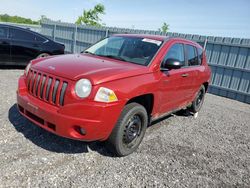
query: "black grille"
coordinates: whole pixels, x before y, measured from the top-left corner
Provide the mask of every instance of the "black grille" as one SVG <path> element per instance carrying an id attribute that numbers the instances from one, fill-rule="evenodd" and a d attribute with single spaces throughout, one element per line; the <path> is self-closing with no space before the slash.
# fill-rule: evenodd
<path id="1" fill-rule="evenodd" d="M 64 105 L 64 101 L 66 90 L 68 86 L 68 82 L 65 81 L 61 79 L 53 77 L 43 73 L 37 71 L 31 70 L 30 69 L 27 79 L 27 85 L 29 93 L 34 96 L 42 100 L 46 101 L 50 103 L 58 106 L 62 106 Z"/>

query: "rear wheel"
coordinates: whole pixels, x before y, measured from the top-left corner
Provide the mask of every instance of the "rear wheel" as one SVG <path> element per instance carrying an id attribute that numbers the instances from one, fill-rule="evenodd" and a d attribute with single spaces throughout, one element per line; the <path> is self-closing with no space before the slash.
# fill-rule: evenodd
<path id="1" fill-rule="evenodd" d="M 136 150 L 140 144 L 144 136 L 148 123 L 148 118 L 147 113 L 144 107 L 141 105 L 137 103 L 131 103 L 127 105 L 126 105 L 121 114 L 119 119 L 110 136 L 107 143 L 108 148 L 114 153 L 118 156 L 125 156 L 130 154 Z"/>
<path id="2" fill-rule="evenodd" d="M 38 55 L 37 58 L 41 58 L 49 56 L 51 54 L 46 53 L 42 53 Z"/>
<path id="3" fill-rule="evenodd" d="M 201 108 L 204 101 L 204 99 L 206 91 L 204 85 L 202 85 L 193 102 L 192 103 L 191 107 L 189 107 L 189 110 L 194 113 L 198 112 Z"/>

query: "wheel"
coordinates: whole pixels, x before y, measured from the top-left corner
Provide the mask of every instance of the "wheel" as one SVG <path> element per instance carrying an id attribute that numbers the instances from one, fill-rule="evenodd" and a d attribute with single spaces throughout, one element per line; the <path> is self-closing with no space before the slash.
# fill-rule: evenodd
<path id="1" fill-rule="evenodd" d="M 107 142 L 107 145 L 108 149 L 118 156 L 125 156 L 130 154 L 136 150 L 140 144 L 145 134 L 148 123 L 148 116 L 145 108 L 141 105 L 137 103 L 131 103 L 127 105 L 126 105 L 123 110 L 119 118 L 117 123 L 114 128 Z"/>
<path id="2" fill-rule="evenodd" d="M 51 54 L 46 53 L 42 53 L 38 55 L 37 58 L 41 58 L 49 56 Z"/>
<path id="3" fill-rule="evenodd" d="M 193 102 L 192 101 L 192 105 L 188 108 L 191 112 L 195 113 L 199 111 L 201 108 L 204 101 L 204 97 L 206 92 L 204 85 L 203 84 L 200 88 L 200 89 Z"/>

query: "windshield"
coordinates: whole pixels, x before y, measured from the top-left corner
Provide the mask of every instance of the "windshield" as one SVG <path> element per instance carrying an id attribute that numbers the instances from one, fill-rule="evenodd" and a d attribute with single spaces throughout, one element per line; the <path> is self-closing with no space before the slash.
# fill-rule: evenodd
<path id="1" fill-rule="evenodd" d="M 129 37 L 111 36 L 113 37 L 106 38 L 95 44 L 89 48 L 84 51 L 84 53 L 89 53 L 94 55 L 106 57 L 120 60 L 137 64 L 144 65 L 144 66 L 148 65 L 160 47 L 162 43 L 162 41 L 145 38 Z"/>

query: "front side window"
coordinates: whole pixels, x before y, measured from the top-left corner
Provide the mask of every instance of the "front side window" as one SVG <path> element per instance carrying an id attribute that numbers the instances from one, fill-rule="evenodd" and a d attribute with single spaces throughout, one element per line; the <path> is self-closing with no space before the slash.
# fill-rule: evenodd
<path id="1" fill-rule="evenodd" d="M 8 31 L 7 27 L 0 27 L 0 38 L 7 38 L 8 35 Z"/>
<path id="2" fill-rule="evenodd" d="M 164 58 L 164 62 L 168 59 L 172 59 L 177 60 L 183 63 L 183 65 L 185 61 L 184 56 L 184 49 L 183 44 L 174 44 L 167 52 L 166 56 Z"/>
<path id="3" fill-rule="evenodd" d="M 188 65 L 191 66 L 199 65 L 198 58 L 197 54 L 196 49 L 195 47 L 190 45 L 186 45 L 186 49 L 187 57 Z"/>
<path id="4" fill-rule="evenodd" d="M 84 51 L 84 53 L 88 53 L 99 56 L 107 57 L 120 60 L 137 64 L 144 65 L 144 66 L 148 65 L 162 44 L 162 41 L 145 38 L 133 37 L 127 37 L 113 36 L 100 41 Z"/>

